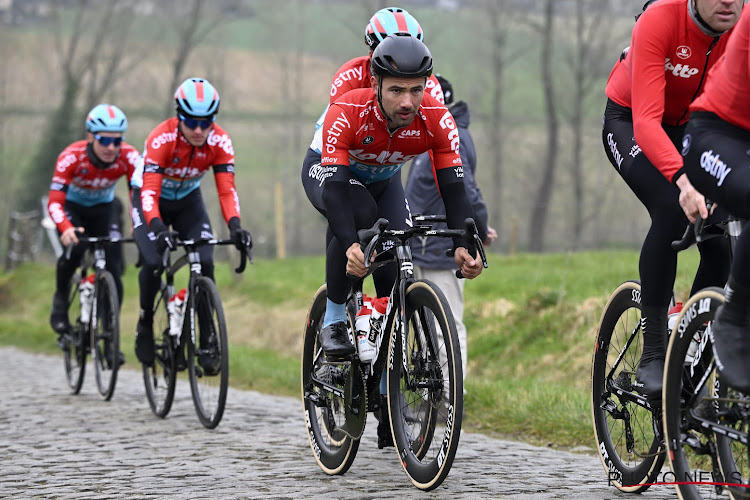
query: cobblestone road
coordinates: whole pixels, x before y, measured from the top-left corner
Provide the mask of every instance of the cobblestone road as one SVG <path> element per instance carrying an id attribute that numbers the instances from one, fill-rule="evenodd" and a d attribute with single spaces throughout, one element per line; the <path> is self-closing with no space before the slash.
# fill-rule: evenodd
<path id="1" fill-rule="evenodd" d="M 463 433 L 453 469 L 441 488 L 425 494 L 411 486 L 392 449 L 377 450 L 374 424 L 367 428 L 354 464 L 346 475 L 332 478 L 323 474 L 314 461 L 305 433 L 300 400 L 230 389 L 226 411 L 219 427 L 211 431 L 204 429 L 195 415 L 187 381 L 181 378 L 171 413 L 165 420 L 154 417 L 145 398 L 140 370 L 122 369 L 112 402 L 100 402 L 90 372 L 79 395 L 70 395 L 65 384 L 61 357 L 34 355 L 10 348 L 1 348 L 0 359 L 0 498 L 111 498 L 256 498 L 435 499 L 439 498 L 466 499 L 484 498 L 597 500 L 635 498 L 607 487 L 599 458 L 488 438 L 479 434 Z M 676 499 L 670 486 L 654 486 L 640 499 Z"/>

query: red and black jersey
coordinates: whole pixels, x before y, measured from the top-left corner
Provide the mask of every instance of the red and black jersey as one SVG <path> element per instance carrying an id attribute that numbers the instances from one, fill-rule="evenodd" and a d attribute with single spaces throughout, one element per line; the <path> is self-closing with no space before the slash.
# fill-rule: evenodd
<path id="1" fill-rule="evenodd" d="M 342 96 L 351 90 L 371 87 L 370 80 L 371 73 L 370 66 L 371 57 L 369 55 L 355 58 L 348 61 L 337 70 L 331 84 L 330 95 L 330 104 L 332 104 Z M 425 94 L 429 94 L 439 102 L 444 104 L 444 97 L 441 86 L 435 76 L 431 75 L 426 81 L 425 90 Z"/>
<path id="2" fill-rule="evenodd" d="M 88 141 L 80 140 L 71 144 L 58 156 L 48 198 L 48 210 L 52 219 L 61 233 L 74 226 L 66 216 L 64 208 L 66 200 L 87 207 L 112 202 L 114 198 L 115 185 L 120 178 L 125 176 L 129 184 L 136 167 L 140 160 L 140 154 L 134 147 L 124 142 L 122 143 L 119 157 L 109 166 L 105 168 L 95 165 L 90 158 L 88 148 Z"/>
<path id="3" fill-rule="evenodd" d="M 713 112 L 725 121 L 744 129 L 750 131 L 750 11 L 743 9 L 743 13 L 734 29 L 734 33 L 730 39 L 723 57 L 710 72 L 705 87 L 705 91 L 694 102 L 689 108 L 692 110 Z"/>
<path id="4" fill-rule="evenodd" d="M 322 149 L 321 166 L 347 165 L 357 179 L 366 184 L 380 181 L 395 175 L 406 162 L 427 151 L 432 151 L 434 170 L 454 169 L 458 178 L 463 176 L 461 158 L 459 152 L 459 135 L 454 119 L 446 107 L 427 94 L 425 94 L 416 116 L 409 125 L 390 132 L 378 105 L 375 92 L 372 88 L 350 91 L 329 108 L 322 130 Z"/>
<path id="5" fill-rule="evenodd" d="M 651 162 L 671 181 L 673 176 L 683 165 L 682 158 L 663 129 L 662 124 L 675 126 L 685 124 L 689 117 L 689 105 L 700 93 L 707 73 L 723 54 L 729 37 L 729 32 L 719 37 L 706 35 L 692 18 L 689 11 L 687 0 L 661 0 L 650 5 L 636 23 L 632 32 L 631 43 L 627 56 L 616 64 L 609 76 L 605 94 L 613 101 L 632 110 L 635 140 Z"/>
<path id="6" fill-rule="evenodd" d="M 231 138 L 221 127 L 214 123 L 205 144 L 199 147 L 193 146 L 187 141 L 178 128 L 179 118 L 173 117 L 161 123 L 151 132 L 146 141 L 144 160 L 143 181 L 140 195 L 145 218 L 148 223 L 153 219 L 160 216 L 158 199 L 177 200 L 182 199 L 199 187 L 202 177 L 209 169 L 213 168 L 218 193 L 223 215 L 227 222 L 233 217 L 240 217 L 239 201 L 234 183 L 234 165 L 235 159 Z"/>

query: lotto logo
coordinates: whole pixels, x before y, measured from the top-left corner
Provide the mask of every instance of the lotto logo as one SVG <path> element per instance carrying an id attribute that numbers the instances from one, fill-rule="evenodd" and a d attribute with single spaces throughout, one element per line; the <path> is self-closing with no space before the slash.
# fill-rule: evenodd
<path id="1" fill-rule="evenodd" d="M 684 78 L 689 78 L 699 73 L 699 68 L 692 68 L 689 66 L 678 63 L 676 65 L 670 62 L 670 58 L 667 58 L 665 62 L 665 72 L 671 72 L 674 76 Z"/>

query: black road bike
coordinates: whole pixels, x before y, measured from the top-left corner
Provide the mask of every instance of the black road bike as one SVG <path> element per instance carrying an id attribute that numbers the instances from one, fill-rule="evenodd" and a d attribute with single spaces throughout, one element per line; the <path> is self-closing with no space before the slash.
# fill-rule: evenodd
<path id="1" fill-rule="evenodd" d="M 445 216 L 414 216 L 414 227 L 404 230 L 387 230 L 388 221 L 382 218 L 370 229 L 360 231 L 358 235 L 368 264 L 378 242 L 389 241 L 394 246 L 371 265 L 368 275 L 376 268 L 395 262 L 400 274 L 391 292 L 383 321 L 376 335 L 376 355 L 370 363 L 363 363 L 355 353 L 350 359 L 328 360 L 319 346 L 318 339 L 326 308 L 326 284 L 320 287 L 313 298 L 305 326 L 302 362 L 302 392 L 305 418 L 310 445 L 317 463 L 327 475 L 341 475 L 347 471 L 355 458 L 364 429 L 368 412 L 377 412 L 390 421 L 390 434 L 401 464 L 412 483 L 419 489 L 431 490 L 439 486 L 448 475 L 458 447 L 463 413 L 463 383 L 461 353 L 452 313 L 443 293 L 431 281 L 414 279 L 409 239 L 416 236 L 464 238 L 472 255 L 479 251 L 485 268 L 488 263 L 473 220 L 467 218 L 465 230 L 433 229 L 430 222 L 445 222 Z M 354 343 L 354 316 L 363 304 L 362 279 L 356 281 L 348 297 L 349 331 Z M 385 375 L 387 394 L 381 397 L 381 379 Z"/>
<path id="2" fill-rule="evenodd" d="M 155 358 L 152 365 L 143 365 L 143 377 L 148 401 L 154 414 L 164 419 L 170 411 L 173 402 L 178 371 L 188 370 L 192 397 L 198 418 L 207 429 L 215 428 L 221 421 L 225 407 L 228 386 L 229 368 L 229 350 L 226 323 L 219 293 L 215 284 L 210 278 L 203 276 L 198 247 L 205 245 L 235 245 L 232 239 L 200 239 L 196 240 L 176 240 L 176 246 L 184 248 L 185 252 L 172 264 L 169 249 L 164 254 L 164 278 L 153 307 Z M 189 276 L 181 330 L 177 335 L 170 334 L 170 320 L 169 299 L 175 295 L 175 274 L 185 266 L 189 266 Z M 235 270 L 238 274 L 244 271 L 248 257 L 252 263 L 252 256 L 249 248 L 240 252 L 241 262 Z"/>
<path id="3" fill-rule="evenodd" d="M 712 348 L 712 323 L 717 309 L 724 301 L 724 290 L 712 286 L 695 293 L 685 304 L 670 338 L 665 367 L 663 399 L 664 435 L 677 492 L 680 499 L 694 500 L 704 498 L 716 498 L 726 493 L 732 498 L 750 498 L 750 460 L 748 442 L 748 428 L 750 424 L 750 397 L 726 386 L 718 374 Z M 717 226 L 719 235 L 728 237 L 732 254 L 743 223 L 734 217 Z M 696 225 L 693 240 L 706 237 L 700 219 Z"/>
<path id="4" fill-rule="evenodd" d="M 83 384 L 86 367 L 86 358 L 90 351 L 92 357 L 98 393 L 103 400 L 109 401 L 114 393 L 120 361 L 119 299 L 114 277 L 106 268 L 106 248 L 114 244 L 135 241 L 132 239 L 78 236 L 79 244 L 88 244 L 88 249 L 68 286 L 68 314 L 70 329 L 61 335 L 59 341 L 63 354 L 67 382 L 73 394 L 78 394 Z M 74 245 L 69 245 L 64 252 L 69 259 Z"/>

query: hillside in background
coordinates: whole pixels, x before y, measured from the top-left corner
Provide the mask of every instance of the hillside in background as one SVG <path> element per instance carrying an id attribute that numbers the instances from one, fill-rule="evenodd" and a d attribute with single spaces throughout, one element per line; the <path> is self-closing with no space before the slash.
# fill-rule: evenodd
<path id="1" fill-rule="evenodd" d="M 221 17 L 190 54 L 180 77 L 204 75 L 219 88 L 223 100 L 218 122 L 232 135 L 237 158 L 237 180 L 244 219 L 256 238 L 258 255 L 275 255 L 280 226 L 289 254 L 320 253 L 324 223 L 305 198 L 299 179 L 301 162 L 312 135 L 314 121 L 326 104 L 329 81 L 337 67 L 349 58 L 367 54 L 361 34 L 369 16 L 381 5 L 376 1 L 346 2 L 283 0 L 238 1 L 207 3 L 216 6 L 236 5 L 235 14 Z M 497 80 L 497 31 L 487 10 L 501 2 L 456 1 L 457 10 L 435 7 L 445 4 L 413 0 L 401 2 L 421 22 L 438 71 L 452 81 L 457 99 L 468 101 L 472 114 L 472 127 L 479 159 L 478 178 L 501 238 L 493 251 L 524 249 L 545 156 L 546 129 L 539 69 L 541 6 L 524 2 L 505 2 L 507 22 L 502 25 L 504 65 L 501 80 Z M 574 41 L 573 0 L 560 1 L 555 27 L 555 80 L 562 124 L 558 170 L 548 208 L 551 221 L 544 230 L 547 250 L 638 246 L 646 229 L 646 213 L 605 159 L 600 138 L 600 122 L 605 100 L 603 90 L 608 71 L 628 38 L 633 19 L 624 13 L 639 11 L 640 5 L 612 4 L 607 43 L 612 51 L 587 64 L 587 70 L 596 81 L 584 102 L 585 135 L 581 148 L 586 200 L 574 198 L 571 174 L 572 132 L 569 128 L 572 76 L 571 60 Z M 74 30 L 74 9 L 68 8 L 58 17 L 0 29 L 0 53 L 5 67 L 0 78 L 0 202 L 0 231 L 6 229 L 7 216 L 28 187 L 28 171 L 36 154 L 49 138 L 44 129 L 63 98 L 59 47 L 66 47 L 75 32 L 83 46 L 94 29 Z M 150 129 L 164 117 L 173 89 L 169 88 L 172 66 L 180 45 L 177 30 L 159 11 L 134 11 L 122 58 L 127 69 L 101 96 L 125 109 L 131 123 L 126 140 L 140 149 Z M 217 229 L 223 229 L 211 176 L 205 177 L 203 191 Z M 584 232 L 576 242 L 571 236 L 570 219 L 575 203 L 583 203 Z M 67 122 L 76 127 L 86 109 L 84 95 L 79 95 Z M 494 114 L 495 87 L 501 86 L 503 104 L 499 120 Z M 193 1 L 172 3 L 175 23 Z M 104 49 L 97 53 L 103 66 L 114 54 Z M 501 137 L 506 146 L 497 160 L 494 147 Z M 209 19 L 217 13 L 206 8 L 202 14 Z M 503 178 L 498 192 L 494 184 L 500 172 Z M 119 186 L 119 196 L 127 196 L 125 186 Z M 101 4 L 90 8 L 94 17 Z M 0 242 L 0 255 L 4 250 L 6 241 Z"/>

